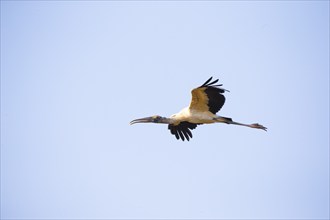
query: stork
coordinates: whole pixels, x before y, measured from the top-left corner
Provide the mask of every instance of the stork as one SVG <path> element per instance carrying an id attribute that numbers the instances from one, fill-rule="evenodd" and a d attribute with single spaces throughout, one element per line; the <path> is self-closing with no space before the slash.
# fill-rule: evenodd
<path id="1" fill-rule="evenodd" d="M 203 85 L 196 88 L 191 91 L 192 97 L 191 102 L 189 106 L 183 109 L 178 113 L 174 114 L 168 118 L 157 115 L 149 117 L 144 118 L 136 119 L 130 122 L 131 125 L 138 123 L 153 123 L 168 124 L 168 128 L 173 135 L 179 140 L 181 137 L 181 141 L 188 140 L 193 137 L 191 130 L 195 129 L 198 125 L 214 123 L 223 123 L 244 126 L 252 128 L 261 129 L 267 131 L 267 128 L 257 123 L 249 124 L 239 123 L 234 121 L 230 118 L 216 115 L 217 112 L 221 109 L 225 102 L 225 96 L 222 94 L 226 91 L 230 91 L 221 88 L 222 84 L 216 84 L 219 80 L 217 79 L 213 81 L 211 76 Z"/>

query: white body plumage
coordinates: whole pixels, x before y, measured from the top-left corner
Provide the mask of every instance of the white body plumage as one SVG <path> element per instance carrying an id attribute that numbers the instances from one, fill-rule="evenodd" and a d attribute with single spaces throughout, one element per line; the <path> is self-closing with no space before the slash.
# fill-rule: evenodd
<path id="1" fill-rule="evenodd" d="M 181 110 L 181 111 L 177 113 L 172 115 L 170 118 L 176 122 L 173 124 L 178 124 L 183 121 L 187 121 L 191 123 L 198 124 L 205 124 L 214 123 L 216 119 L 218 116 L 208 111 L 204 112 L 199 111 L 192 109 L 188 108 L 190 107 L 186 107 Z"/>

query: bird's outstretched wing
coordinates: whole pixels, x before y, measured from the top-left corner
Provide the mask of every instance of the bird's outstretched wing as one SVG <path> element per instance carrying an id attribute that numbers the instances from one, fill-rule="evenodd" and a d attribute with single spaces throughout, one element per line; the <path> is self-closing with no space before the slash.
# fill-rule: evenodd
<path id="1" fill-rule="evenodd" d="M 197 126 L 197 124 L 192 123 L 184 121 L 182 122 L 181 122 L 177 125 L 170 124 L 169 123 L 168 128 L 171 132 L 171 134 L 176 135 L 174 136 L 178 139 L 182 138 L 181 139 L 183 142 L 185 139 L 186 138 L 188 142 L 189 140 L 193 136 L 190 130 L 192 130 L 196 128 Z"/>
<path id="2" fill-rule="evenodd" d="M 196 110 L 202 112 L 209 111 L 215 114 L 221 109 L 225 102 L 225 97 L 221 94 L 228 90 L 219 87 L 223 85 L 221 84 L 216 85 L 216 84 L 218 82 L 218 78 L 212 82 L 211 83 L 212 78 L 211 76 L 204 84 L 199 87 L 194 89 L 191 91 L 192 95 L 192 99 L 189 107 L 191 111 L 192 110 Z"/>

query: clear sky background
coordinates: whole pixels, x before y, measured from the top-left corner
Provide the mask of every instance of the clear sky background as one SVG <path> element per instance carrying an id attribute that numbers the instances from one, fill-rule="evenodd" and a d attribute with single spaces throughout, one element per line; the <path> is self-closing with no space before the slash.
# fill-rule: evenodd
<path id="1" fill-rule="evenodd" d="M 202 1 L 140 1 L 1 1 L 1 218 L 41 219 L 100 218 L 138 218 L 297 219 L 329 219 L 329 1 Z M 202 125 L 193 131 L 194 138 L 189 142 L 178 141 L 169 132 L 166 125 L 147 124 L 129 125 L 131 120 L 156 114 L 170 116 L 190 104 L 190 90 L 205 82 L 211 76 L 218 78 L 231 93 L 226 93 L 226 103 L 219 114 L 241 122 L 252 123 L 257 122 L 268 127 L 268 132 L 226 124 Z"/>

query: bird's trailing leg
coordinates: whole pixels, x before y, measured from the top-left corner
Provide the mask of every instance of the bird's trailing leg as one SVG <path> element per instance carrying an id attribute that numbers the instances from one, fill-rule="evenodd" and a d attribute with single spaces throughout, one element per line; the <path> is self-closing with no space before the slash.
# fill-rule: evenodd
<path id="1" fill-rule="evenodd" d="M 215 119 L 218 122 L 229 124 L 240 125 L 240 126 L 244 126 L 252 128 L 263 129 L 261 130 L 267 131 L 267 128 L 262 125 L 258 124 L 259 123 L 249 124 L 240 123 L 233 121 L 231 118 L 223 117 L 220 116 Z"/>

